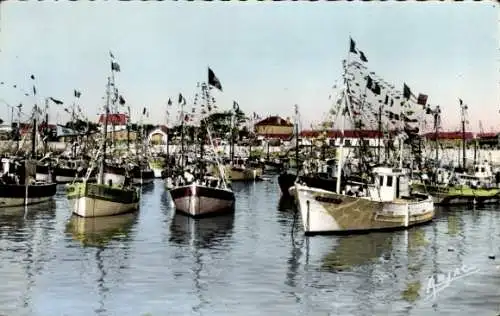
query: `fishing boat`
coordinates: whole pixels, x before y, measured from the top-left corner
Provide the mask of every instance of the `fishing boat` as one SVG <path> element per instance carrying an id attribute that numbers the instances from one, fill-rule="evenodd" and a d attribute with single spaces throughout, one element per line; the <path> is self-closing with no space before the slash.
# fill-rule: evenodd
<path id="1" fill-rule="evenodd" d="M 175 205 L 176 212 L 177 211 L 193 217 L 199 217 L 224 213 L 233 212 L 235 203 L 235 197 L 234 193 L 227 183 L 219 178 L 206 176 L 202 181 L 198 180 L 193 182 L 171 188 L 169 192 Z"/>
<path id="2" fill-rule="evenodd" d="M 142 185 L 142 186 L 153 183 L 155 176 L 155 172 L 148 166 L 135 166 L 132 170 L 132 183 L 136 185 Z"/>
<path id="3" fill-rule="evenodd" d="M 137 164 L 133 164 L 115 163 L 111 162 L 105 164 L 104 169 L 104 182 L 107 183 L 111 182 L 113 184 L 119 185 L 123 185 L 127 178 L 131 178 L 132 184 L 137 185 L 144 185 L 153 183 L 155 177 L 154 175 L 154 171 L 147 166 L 141 166 Z"/>
<path id="4" fill-rule="evenodd" d="M 357 167 L 363 171 L 357 181 L 347 179 L 344 184 L 337 180 L 335 191 L 312 187 L 302 183 L 299 179 L 289 191 L 295 198 L 297 206 L 301 216 L 305 234 L 360 232 L 376 230 L 397 229 L 402 229 L 432 221 L 435 213 L 433 198 L 428 194 L 410 192 L 410 175 L 403 167 L 403 145 L 408 133 L 400 127 L 398 131 L 399 159 L 399 168 L 393 168 L 389 158 L 384 163 L 373 166 L 363 161 L 363 156 L 368 155 L 358 147 L 360 161 Z M 361 125 L 355 113 L 362 110 L 361 106 L 368 108 L 364 101 L 354 103 L 353 89 L 350 83 L 346 61 L 343 76 L 344 84 L 335 103 L 338 107 L 335 112 L 340 113 L 340 134 L 339 145 L 336 149 L 337 159 L 337 178 L 342 179 L 344 171 L 344 125 L 347 118 Z M 361 76 L 367 83 L 374 95 L 380 95 L 380 87 L 372 89 L 373 83 L 369 76 Z M 406 101 L 401 102 L 403 108 L 410 106 L 408 99 L 411 93 L 405 84 L 403 96 Z M 351 38 L 349 53 L 356 52 L 354 42 Z M 377 107 L 380 116 L 383 101 L 379 100 Z M 380 146 L 377 147 L 377 161 L 380 160 Z M 379 118 L 379 131 L 381 130 L 381 122 Z M 390 96 L 386 96 L 386 104 Z"/>
<path id="5" fill-rule="evenodd" d="M 500 202 L 500 189 L 497 184 L 491 165 L 487 161 L 476 163 L 476 151 L 474 155 L 474 162 L 472 166 L 472 170 L 467 170 L 466 159 L 466 141 L 465 136 L 466 132 L 465 127 L 466 126 L 467 106 L 460 98 L 462 129 L 462 163 L 460 168 L 453 168 L 438 167 L 430 172 L 421 172 L 412 183 L 412 187 L 415 191 L 429 193 L 433 198 L 435 203 L 441 205 L 474 204 L 488 204 Z M 435 141 L 436 145 L 435 152 L 435 163 L 439 164 L 439 142 L 438 135 L 441 118 L 439 107 L 434 113 Z"/>
<path id="6" fill-rule="evenodd" d="M 2 167 L 2 171 L 0 177 L 0 207 L 9 207 L 36 204 L 51 201 L 56 193 L 56 183 L 51 182 L 50 179 L 43 181 L 37 181 L 36 177 L 37 161 L 32 158 L 36 157 L 37 129 L 37 106 L 35 105 L 33 115 L 31 139 L 31 159 L 9 158 L 5 157 L 1 159 Z"/>
<path id="7" fill-rule="evenodd" d="M 474 165 L 474 171 L 470 173 L 460 172 L 454 172 L 445 168 L 438 168 L 434 171 L 435 175 L 430 177 L 425 174 L 412 183 L 412 189 L 418 192 L 427 193 L 432 196 L 435 204 L 442 205 L 475 204 L 491 204 L 500 202 L 500 189 L 495 184 L 493 173 L 489 164 L 486 162 Z"/>
<path id="8" fill-rule="evenodd" d="M 53 183 L 35 180 L 36 172 L 36 162 L 32 160 L 17 161 L 7 158 L 2 158 L 2 173 L 0 179 L 0 207 L 10 207 L 37 204 L 52 200 L 56 193 L 56 183 Z"/>
<path id="9" fill-rule="evenodd" d="M 76 160 L 72 160 L 62 161 L 54 167 L 53 171 L 55 178 L 56 183 L 69 183 L 75 181 L 82 181 L 86 174 L 88 170 L 87 161 L 81 159 Z M 95 173 L 90 175 L 95 177 Z"/>
<path id="10" fill-rule="evenodd" d="M 300 168 L 299 157 L 299 112 L 298 107 L 299 106 L 295 105 L 295 111 L 294 134 L 294 138 L 293 136 L 295 151 L 295 155 L 296 173 L 291 173 L 285 169 L 278 177 L 278 184 L 280 188 L 282 195 L 286 197 L 290 196 L 289 193 L 289 188 L 293 187 L 299 175 Z"/>
<path id="11" fill-rule="evenodd" d="M 200 148 L 200 156 L 199 160 L 200 166 L 197 176 L 188 170 L 184 169 L 185 165 L 180 165 L 183 171 L 174 180 L 175 187 L 169 191 L 177 211 L 193 217 L 199 217 L 234 212 L 235 196 L 233 191 L 225 175 L 225 171 L 221 161 L 217 154 L 208 123 L 200 121 L 200 130 L 205 130 L 211 147 L 215 157 L 215 164 L 218 171 L 215 176 L 208 175 L 204 163 L 204 141 L 205 137 L 201 137 Z M 207 103 L 207 108 L 211 106 L 207 83 L 201 85 L 204 98 Z M 184 164 L 184 158 L 181 163 Z"/>
<path id="12" fill-rule="evenodd" d="M 39 161 L 36 166 L 36 171 L 35 180 L 40 181 L 49 182 L 51 182 L 56 179 L 53 171 L 53 166 L 56 163 L 50 160 L 45 160 L 47 161 Z"/>
<path id="13" fill-rule="evenodd" d="M 433 198 L 435 204 L 442 205 L 475 204 L 491 204 L 500 202 L 500 188 L 498 187 L 492 167 L 487 161 L 476 163 L 476 154 L 474 154 L 474 162 L 472 165 L 472 170 L 467 170 L 466 161 L 466 152 L 465 125 L 466 127 L 467 105 L 459 99 L 461 108 L 462 138 L 462 161 L 461 168 L 455 168 L 455 169 L 439 167 L 428 173 L 424 172 L 419 175 L 412 184 L 412 189 L 416 191 L 430 194 Z M 440 122 L 441 121 L 439 107 L 434 114 L 435 138 L 436 145 L 435 152 L 435 163 L 438 163 L 439 153 L 439 144 L 438 137 Z"/>
<path id="14" fill-rule="evenodd" d="M 149 162 L 149 168 L 153 171 L 155 179 L 156 178 L 162 178 L 163 176 L 163 174 L 162 174 L 165 169 L 165 159 L 162 157 L 153 157 Z"/>
<path id="15" fill-rule="evenodd" d="M 282 173 L 278 176 L 278 183 L 283 196 L 289 196 L 289 189 L 294 186 L 294 184 L 298 178 L 302 184 L 303 182 L 308 186 L 323 189 L 329 191 L 335 191 L 337 179 L 336 172 L 336 159 L 330 159 L 325 162 L 324 170 L 320 172 L 308 172 L 304 169 L 302 174 L 297 175 L 286 171 Z M 344 177 L 340 181 L 345 182 Z"/>
<path id="16" fill-rule="evenodd" d="M 257 163 L 252 162 L 246 159 L 240 157 L 235 160 L 233 164 L 230 168 L 230 181 L 256 181 L 261 179 L 263 171 L 262 167 Z"/>
<path id="17" fill-rule="evenodd" d="M 261 167 L 248 161 L 248 159 L 240 157 L 236 157 L 233 161 L 226 164 L 225 167 L 225 173 L 228 179 L 232 182 L 239 181 L 237 182 L 252 181 L 257 181 L 262 179 L 262 175 L 263 171 Z M 218 169 L 215 165 L 212 171 L 216 174 L 218 173 Z"/>
<path id="18" fill-rule="evenodd" d="M 434 204 L 431 196 L 425 194 L 411 193 L 409 189 L 409 177 L 402 169 L 385 167 L 378 167 L 373 170 L 374 183 L 352 182 L 347 184 L 343 192 L 334 192 L 307 186 L 298 182 L 290 190 L 290 194 L 295 197 L 302 218 L 305 234 L 334 233 L 352 232 L 406 228 L 431 221 L 434 216 Z"/>
<path id="19" fill-rule="evenodd" d="M 105 108 L 105 113 L 104 126 L 102 130 L 102 139 L 101 148 L 96 158 L 99 163 L 99 175 L 96 183 L 89 183 L 89 178 L 94 165 L 92 165 L 83 182 L 79 183 L 73 183 L 67 186 L 67 197 L 72 205 L 73 213 L 82 217 L 98 217 L 122 214 L 138 210 L 140 197 L 138 189 L 132 186 L 130 177 L 125 177 L 124 182 L 120 184 L 106 183 L 104 175 L 104 166 L 106 159 L 106 152 L 108 116 L 110 103 L 110 94 L 111 87 L 116 87 L 108 76 L 107 93 L 107 100 Z"/>

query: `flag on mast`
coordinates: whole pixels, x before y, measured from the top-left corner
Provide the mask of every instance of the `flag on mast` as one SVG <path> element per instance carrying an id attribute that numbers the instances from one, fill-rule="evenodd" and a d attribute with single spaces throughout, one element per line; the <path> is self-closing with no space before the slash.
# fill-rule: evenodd
<path id="1" fill-rule="evenodd" d="M 219 80 L 211 68 L 209 66 L 208 71 L 208 84 L 220 90 L 221 91 L 223 91 L 221 84 Z"/>

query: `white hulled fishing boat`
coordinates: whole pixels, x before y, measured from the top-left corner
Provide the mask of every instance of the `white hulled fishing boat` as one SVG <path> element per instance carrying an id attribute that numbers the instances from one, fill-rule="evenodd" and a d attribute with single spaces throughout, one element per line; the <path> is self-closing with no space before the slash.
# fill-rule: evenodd
<path id="1" fill-rule="evenodd" d="M 399 168 L 391 168 L 388 164 L 368 169 L 369 180 L 362 177 L 356 181 L 336 181 L 335 191 L 311 187 L 301 182 L 300 176 L 294 186 L 290 188 L 290 194 L 294 196 L 302 219 L 305 234 L 354 232 L 389 229 L 400 229 L 431 221 L 434 217 L 434 204 L 431 196 L 427 194 L 414 194 L 410 192 L 409 175 L 402 167 L 403 147 L 403 133 L 399 141 Z M 342 180 L 344 152 L 344 125 L 347 114 L 351 118 L 355 117 L 354 112 L 362 109 L 364 101 L 353 104 L 353 89 L 349 84 L 349 79 L 346 62 L 343 76 L 344 84 L 340 97 L 336 103 L 339 107 L 336 113 L 340 113 L 341 135 L 340 144 L 337 150 L 337 178 Z M 350 53 L 357 53 L 354 43 L 351 39 Z M 367 86 L 373 87 L 370 77 L 366 75 Z M 380 95 L 380 86 L 372 92 L 376 95 Z M 379 106 L 379 118 L 383 107 Z M 386 104 L 390 96 L 385 96 Z M 409 89 L 403 95 L 410 94 Z M 401 102 L 402 106 L 408 102 Z M 359 154 L 366 155 L 366 151 Z M 379 100 L 379 104 L 384 101 Z"/>
<path id="2" fill-rule="evenodd" d="M 110 88 L 115 85 L 111 83 L 111 79 L 108 77 L 107 94 L 107 100 L 105 108 L 106 117 L 102 131 L 102 140 L 101 149 L 96 158 L 99 163 L 99 174 L 97 183 L 89 183 L 88 180 L 92 170 L 92 165 L 83 182 L 70 184 L 67 188 L 67 196 L 72 206 L 74 214 L 84 217 L 96 217 L 122 214 L 138 210 L 140 197 L 138 189 L 131 185 L 131 179 L 126 177 L 123 184 L 114 184 L 105 182 L 104 173 L 104 164 L 106 157 L 106 147 L 107 129 L 110 98 Z"/>

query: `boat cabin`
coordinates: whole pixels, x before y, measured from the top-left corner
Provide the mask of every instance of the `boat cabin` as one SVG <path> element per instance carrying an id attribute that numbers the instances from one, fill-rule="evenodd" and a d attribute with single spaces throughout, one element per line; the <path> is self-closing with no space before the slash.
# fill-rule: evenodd
<path id="1" fill-rule="evenodd" d="M 435 172 L 435 176 L 436 176 L 433 182 L 440 184 L 448 185 L 450 182 L 452 177 L 452 173 L 451 171 L 444 168 L 437 168 Z"/>
<path id="2" fill-rule="evenodd" d="M 10 159 L 6 158 L 2 158 L 1 160 L 2 166 L 1 173 L 4 174 L 9 173 L 13 173 L 14 171 L 12 167 L 11 169 L 11 163 Z"/>
<path id="3" fill-rule="evenodd" d="M 495 180 L 495 178 L 491 166 L 486 162 L 483 163 L 477 164 L 474 165 L 473 173 L 466 174 L 468 173 L 456 174 L 456 179 L 459 185 L 464 185 L 474 187 L 490 186 Z"/>
<path id="4" fill-rule="evenodd" d="M 394 201 L 396 199 L 406 197 L 410 195 L 409 178 L 407 174 L 403 169 L 384 167 L 377 167 L 372 170 L 374 177 L 374 184 L 369 187 L 369 194 L 371 198 L 384 202 Z"/>
<path id="5" fill-rule="evenodd" d="M 474 165 L 474 176 L 481 179 L 492 179 L 493 176 L 493 172 L 491 166 L 486 162 L 483 163 Z"/>

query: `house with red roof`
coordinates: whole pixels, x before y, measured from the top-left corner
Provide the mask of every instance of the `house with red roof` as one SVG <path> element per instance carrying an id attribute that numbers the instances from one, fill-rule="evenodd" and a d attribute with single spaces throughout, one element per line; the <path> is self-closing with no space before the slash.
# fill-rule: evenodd
<path id="1" fill-rule="evenodd" d="M 107 121 L 108 125 L 114 125 L 115 127 L 120 126 L 126 126 L 129 120 L 129 118 L 127 114 L 123 113 L 111 113 L 113 114 L 108 114 Z M 100 125 L 104 125 L 106 115 L 102 113 L 99 117 L 98 122 Z"/>
<path id="2" fill-rule="evenodd" d="M 264 138 L 273 139 L 280 139 L 284 140 L 289 139 L 292 137 L 294 129 L 294 124 L 287 119 L 285 119 L 279 116 L 270 116 L 254 124 L 254 128 L 256 135 Z"/>
<path id="3" fill-rule="evenodd" d="M 108 138 L 114 137 L 114 141 L 127 141 L 127 139 L 131 141 L 135 141 L 137 137 L 137 133 L 134 131 L 127 130 L 127 125 L 129 122 L 129 116 L 124 113 L 110 113 L 107 117 L 107 122 L 108 126 L 107 130 L 108 134 Z M 99 114 L 98 124 L 103 127 L 105 122 L 106 114 Z"/>

